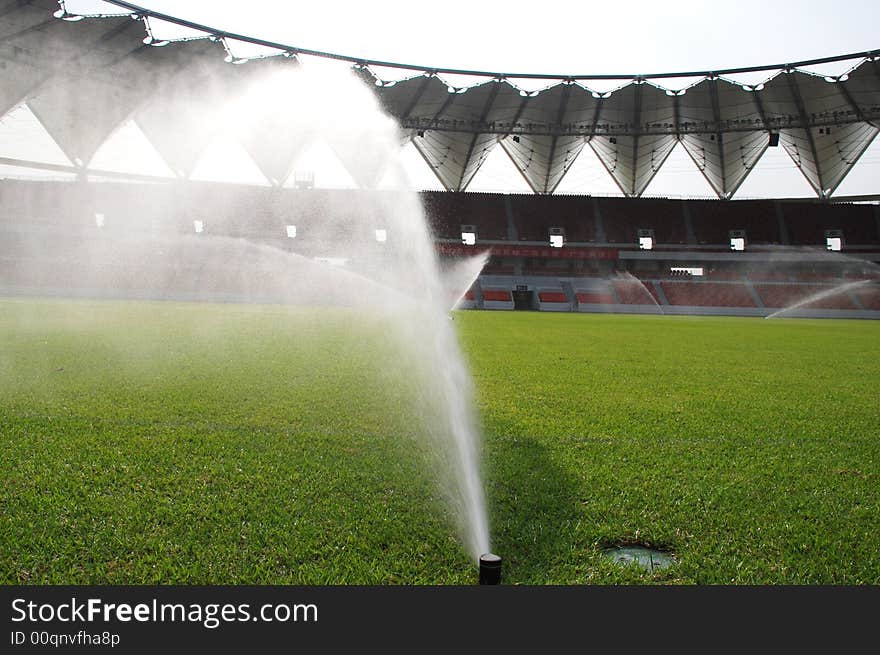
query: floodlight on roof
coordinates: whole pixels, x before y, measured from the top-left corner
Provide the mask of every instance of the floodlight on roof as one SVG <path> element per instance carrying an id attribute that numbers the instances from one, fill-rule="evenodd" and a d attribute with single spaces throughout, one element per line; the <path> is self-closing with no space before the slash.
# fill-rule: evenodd
<path id="1" fill-rule="evenodd" d="M 167 40 L 157 39 L 151 35 L 149 35 L 143 39 L 143 43 L 150 46 L 157 47 L 161 47 L 169 44 L 171 42 Z"/>
<path id="2" fill-rule="evenodd" d="M 54 17 L 70 22 L 76 22 L 82 20 L 84 16 L 67 12 L 67 9 L 61 8 L 53 13 Z"/>

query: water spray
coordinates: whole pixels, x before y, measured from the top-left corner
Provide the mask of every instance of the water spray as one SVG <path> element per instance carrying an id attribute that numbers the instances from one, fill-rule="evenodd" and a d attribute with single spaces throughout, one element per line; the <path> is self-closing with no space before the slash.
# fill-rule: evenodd
<path id="1" fill-rule="evenodd" d="M 772 319 L 792 311 L 820 301 L 858 288 L 872 283 L 872 279 L 863 280 L 845 283 L 826 290 L 812 294 L 805 298 L 791 304 L 764 317 L 766 319 Z"/>
<path id="2" fill-rule="evenodd" d="M 501 557 L 491 553 L 487 553 L 480 556 L 479 561 L 479 585 L 496 585 L 500 584 L 501 579 L 502 561 Z"/>

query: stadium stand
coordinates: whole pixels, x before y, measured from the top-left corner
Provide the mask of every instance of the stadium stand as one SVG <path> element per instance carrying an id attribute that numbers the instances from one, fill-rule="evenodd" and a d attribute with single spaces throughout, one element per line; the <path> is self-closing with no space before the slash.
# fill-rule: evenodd
<path id="1" fill-rule="evenodd" d="M 621 304 L 632 305 L 654 305 L 659 303 L 656 291 L 652 282 L 642 282 L 635 278 L 629 279 L 618 279 L 613 280 L 613 288 Z"/>
<path id="2" fill-rule="evenodd" d="M 875 205 L 864 205 L 843 203 L 839 204 L 828 204 L 812 202 L 779 202 L 784 212 L 785 221 L 792 245 L 808 245 L 825 247 L 825 230 L 842 230 L 845 244 L 874 245 L 880 244 L 880 236 L 875 215 L 876 209 Z"/>
<path id="3" fill-rule="evenodd" d="M 588 304 L 607 305 L 614 304 L 614 298 L 612 294 L 607 292 L 585 291 L 581 291 L 574 294 L 578 303 L 586 305 Z"/>
<path id="4" fill-rule="evenodd" d="M 638 211 L 639 219 L 639 224 L 634 227 L 637 229 L 650 229 L 654 231 L 654 236 L 656 244 L 675 244 L 682 245 L 687 243 L 687 233 L 683 210 L 682 201 L 662 199 L 640 199 Z"/>
<path id="5" fill-rule="evenodd" d="M 865 310 L 880 311 L 880 286 L 874 284 L 873 286 L 854 289 L 852 293 L 861 308 Z"/>
<path id="6" fill-rule="evenodd" d="M 731 230 L 745 230 L 748 244 L 781 244 L 782 240 L 779 232 L 773 201 L 734 201 L 694 200 L 687 203 L 697 244 L 708 244 L 728 246 Z"/>
<path id="7" fill-rule="evenodd" d="M 435 237 L 445 239 L 461 239 L 461 224 L 472 224 L 473 217 L 465 214 L 466 199 L 456 194 L 426 191 L 421 194 L 427 220 Z"/>
<path id="8" fill-rule="evenodd" d="M 632 307 L 647 311 L 648 306 L 764 311 L 774 311 L 845 282 L 879 278 L 876 205 L 783 201 L 722 201 L 530 196 L 436 192 L 425 192 L 421 196 L 439 243 L 448 242 L 452 257 L 470 254 L 460 243 L 460 224 L 475 224 L 479 239 L 492 241 L 487 247 L 501 252 L 490 257 L 480 279 L 492 278 L 481 295 L 478 284 L 463 302 L 464 307 L 514 309 L 510 290 L 524 284 L 534 294 L 534 308 L 547 311 Z M 350 236 L 352 257 L 375 242 L 372 234 L 352 218 L 351 206 L 380 224 L 387 191 L 264 188 L 203 182 L 169 183 L 107 182 L 90 184 L 6 179 L 0 182 L 0 286 L 37 289 L 50 283 L 38 275 L 23 280 L 14 263 L 34 254 L 22 252 L 35 229 L 47 245 L 39 257 L 65 261 L 64 247 L 81 250 L 96 238 L 193 234 L 193 220 L 203 221 L 208 234 L 242 239 L 317 256 L 327 229 L 340 230 Z M 698 245 L 671 243 L 652 253 L 639 252 L 635 242 L 638 229 L 653 229 L 658 242 L 680 240 L 686 231 L 684 215 L 688 213 L 700 240 L 726 239 L 729 226 L 748 230 L 747 259 L 730 252 L 726 243 Z M 844 253 L 828 253 L 815 242 L 807 248 L 778 250 L 770 243 L 762 250 L 751 238 L 776 239 L 779 223 L 776 206 L 783 207 L 785 225 L 793 243 L 813 239 L 831 229 L 844 231 Z M 877 290 L 863 287 L 810 305 L 814 311 L 878 312 Z M 546 228 L 563 226 L 567 236 L 588 240 L 556 249 L 544 245 Z M 596 206 L 610 238 L 627 239 L 614 245 L 588 241 L 598 236 Z M 217 286 L 241 287 L 226 271 L 209 272 Z M 688 265 L 698 265 L 706 274 L 698 277 L 672 268 L 682 266 L 684 254 Z M 507 239 L 507 204 L 519 238 Z M 285 226 L 296 224 L 296 241 L 286 238 Z M 106 223 L 99 233 L 95 228 L 95 213 L 102 214 Z M 125 281 L 124 266 L 105 272 Z M 137 280 L 119 284 L 134 293 Z M 539 217 L 546 204 L 550 218 Z M 531 234 L 526 225 L 533 222 L 538 226 Z M 633 278 L 622 277 L 615 271 L 627 271 Z M 535 237 L 535 245 L 521 237 Z"/>
<path id="9" fill-rule="evenodd" d="M 565 292 L 560 289 L 538 289 L 538 309 L 542 311 L 572 311 L 572 304 Z"/>
<path id="10" fill-rule="evenodd" d="M 384 64 L 336 54 L 330 57 L 348 62 L 422 156 L 446 191 L 422 192 L 421 199 L 441 258 L 473 254 L 460 250 L 462 225 L 475 225 L 478 244 L 492 255 L 466 303 L 497 308 L 614 307 L 646 312 L 650 306 L 710 308 L 748 315 L 785 305 L 844 281 L 880 279 L 880 207 L 877 196 L 830 198 L 875 137 L 880 113 L 880 82 L 875 51 L 808 61 L 727 70 L 727 74 L 762 72 L 768 83 L 750 88 L 709 71 L 687 73 L 693 82 L 685 95 L 670 95 L 642 76 L 621 76 L 619 87 L 599 97 L 589 90 L 589 78 L 551 76 L 547 90 L 521 94 L 514 74 L 475 76 L 473 89 L 449 89 L 442 76 L 456 71 L 405 65 L 414 75 L 394 82 L 378 78 Z M 68 164 L 47 164 L 18 155 L 3 158 L 6 169 L 41 169 L 76 181 L 0 180 L 0 290 L 50 283 L 40 270 L 23 280 L 19 265 L 27 258 L 75 267 L 65 250 L 147 236 L 152 247 L 163 237 L 204 232 L 325 260 L 367 260 L 374 248 L 406 246 L 406 228 L 377 244 L 391 191 L 380 191 L 352 153 L 335 152 L 360 190 L 318 189 L 293 175 L 294 189 L 282 186 L 289 175 L 293 110 L 270 122 L 243 112 L 236 115 L 236 131 L 258 173 L 253 185 L 193 182 L 194 167 L 211 135 L 200 136 L 213 105 L 241 93 L 245 83 L 283 60 L 272 55 L 241 59 L 226 46 L 227 59 L 247 66 L 226 66 L 215 28 L 196 29 L 197 36 L 173 43 L 153 40 L 150 23 L 154 19 L 193 30 L 193 24 L 122 3 L 115 12 L 87 17 L 54 0 L 9 2 L 0 15 L 6 57 L 0 75 L 10 90 L 4 113 L 27 105 L 44 134 L 61 148 Z M 769 135 L 783 137 L 783 145 L 815 193 L 815 199 L 732 200 L 762 154 Z M 91 169 L 97 152 L 132 119 L 174 178 Z M 691 200 L 641 197 L 676 143 L 688 151 L 719 200 Z M 587 142 L 625 198 L 554 195 L 572 163 L 573 144 Z M 535 194 L 465 193 L 492 146 L 508 154 Z M 857 312 L 876 319 L 877 287 L 858 287 L 812 305 L 823 312 Z M 216 270 L 193 271 L 181 260 L 173 274 L 201 277 L 211 287 L 242 290 L 244 282 L 219 262 Z M 848 74 L 830 79 L 813 74 L 814 66 L 848 61 Z M 122 260 L 102 274 L 119 277 L 127 292 L 135 293 L 139 281 L 128 277 Z M 830 231 L 842 234 L 842 253 L 825 256 L 825 238 Z M 746 231 L 746 253 L 730 253 L 731 230 Z M 547 241 L 550 228 L 563 228 L 566 246 L 550 249 Z M 46 241 L 43 252 L 25 252 L 28 230 Z M 656 246 L 649 252 L 638 248 L 639 231 L 650 230 Z M 810 153 L 793 153 L 803 134 L 810 135 Z M 238 34 L 232 42 L 266 47 L 260 40 Z M 673 273 L 672 268 L 705 269 L 706 276 Z M 297 58 L 296 48 L 278 47 L 272 53 Z M 261 271 L 269 287 L 278 271 Z"/>
<path id="11" fill-rule="evenodd" d="M 568 299 L 563 291 L 551 290 L 542 290 L 538 292 L 540 302 L 549 303 L 567 303 Z"/>
<path id="12" fill-rule="evenodd" d="M 704 275 L 708 280 L 719 281 L 737 281 L 742 280 L 743 275 L 740 271 L 724 269 L 709 269 Z"/>
<path id="13" fill-rule="evenodd" d="M 751 281 L 774 281 L 787 282 L 791 281 L 791 273 L 789 270 L 767 269 L 760 269 L 756 270 L 748 269 L 744 271 L 745 277 Z"/>
<path id="14" fill-rule="evenodd" d="M 549 239 L 549 228 L 558 227 L 563 228 L 565 235 L 565 242 L 595 242 L 595 225 L 590 198 L 573 196 L 543 196 L 517 194 L 509 196 L 514 223 L 520 241 L 527 241 L 547 243 Z"/>
<path id="15" fill-rule="evenodd" d="M 483 301 L 483 309 L 510 310 L 514 309 L 514 305 L 510 290 L 505 289 L 484 288 L 482 291 Z"/>
<path id="16" fill-rule="evenodd" d="M 637 225 L 640 217 L 638 203 L 629 204 L 613 198 L 596 198 L 596 204 L 597 210 L 600 214 L 605 230 L 607 243 L 632 244 L 637 243 Z"/>
<path id="17" fill-rule="evenodd" d="M 502 302 L 511 300 L 511 296 L 509 291 L 505 290 L 485 289 L 482 294 L 484 301 L 497 301 Z"/>
<path id="18" fill-rule="evenodd" d="M 760 296 L 763 303 L 766 307 L 783 308 L 801 302 L 814 295 L 834 290 L 840 286 L 830 285 L 800 284 L 757 284 L 753 285 Z M 808 307 L 826 309 L 844 309 L 848 310 L 857 309 L 846 292 L 842 291 L 822 300 L 810 303 Z"/>
<path id="19" fill-rule="evenodd" d="M 755 307 L 756 305 L 751 295 L 745 285 L 734 283 L 690 282 L 677 282 L 665 281 L 660 283 L 669 304 L 687 306 L 736 307 Z"/>

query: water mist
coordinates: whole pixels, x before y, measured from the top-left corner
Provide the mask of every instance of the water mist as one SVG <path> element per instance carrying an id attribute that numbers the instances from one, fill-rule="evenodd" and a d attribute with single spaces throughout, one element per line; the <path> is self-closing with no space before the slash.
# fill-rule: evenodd
<path id="1" fill-rule="evenodd" d="M 63 240 L 55 238 L 39 224 L 23 226 L 14 278 L 25 284 L 87 296 L 262 303 L 343 307 L 380 320 L 399 360 L 387 364 L 409 374 L 407 391 L 415 397 L 411 431 L 422 438 L 440 488 L 473 563 L 490 550 L 489 529 L 480 470 L 480 437 L 472 404 L 472 385 L 449 313 L 475 280 L 487 258 L 482 254 L 442 268 L 418 193 L 408 189 L 400 160 L 402 136 L 396 123 L 382 112 L 370 88 L 348 71 L 318 70 L 286 63 L 256 77 L 241 96 L 221 103 L 204 116 L 205 123 L 244 143 L 254 130 L 296 130 L 279 136 L 278 145 L 327 143 L 361 187 L 358 191 L 329 193 L 319 189 L 254 191 L 254 187 L 179 185 L 127 185 L 135 193 L 124 201 L 125 215 L 109 213 L 98 225 L 82 221 L 73 195 L 58 206 L 75 216 Z M 254 198 L 275 198 L 271 206 L 254 206 Z M 285 224 L 296 226 L 295 238 L 284 238 Z M 210 198 L 211 193 L 229 194 L 229 202 Z M 381 181 L 391 181 L 392 190 L 376 190 Z M 187 207 L 169 200 L 165 197 L 186 199 Z"/>
<path id="2" fill-rule="evenodd" d="M 764 317 L 766 319 L 771 319 L 783 316 L 798 309 L 856 289 L 872 283 L 872 280 L 861 280 L 841 284 L 832 288 L 817 292 L 772 313 Z"/>
<path id="3" fill-rule="evenodd" d="M 369 206 L 321 207 L 306 228 L 320 234 L 320 242 L 312 246 L 347 263 L 343 270 L 328 271 L 324 264 L 306 276 L 310 287 L 327 287 L 344 296 L 343 303 L 358 303 L 387 316 L 396 345 L 411 366 L 418 392 L 422 422 L 418 431 L 427 439 L 441 488 L 457 520 L 466 548 L 474 561 L 489 550 L 489 528 L 480 471 L 479 433 L 471 404 L 472 384 L 448 313 L 480 273 L 486 256 L 478 256 L 454 266 L 444 276 L 418 194 L 412 191 L 376 192 Z M 353 177 L 366 187 L 374 187 L 382 179 L 402 179 L 402 167 L 399 161 L 401 136 L 394 121 L 383 114 L 369 88 L 347 71 L 310 73 L 306 66 L 295 70 L 273 73 L 253 85 L 246 96 L 222 110 L 249 123 L 268 119 L 275 124 L 278 117 L 265 114 L 279 111 L 295 113 L 295 124 L 287 128 L 302 130 L 304 140 L 324 139 L 345 162 Z M 377 229 L 383 231 L 384 240 L 375 237 Z"/>

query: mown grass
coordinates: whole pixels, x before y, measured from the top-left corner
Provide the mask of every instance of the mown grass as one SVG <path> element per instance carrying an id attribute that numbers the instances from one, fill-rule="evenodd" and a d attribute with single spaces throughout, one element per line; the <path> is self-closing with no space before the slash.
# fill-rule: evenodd
<path id="1" fill-rule="evenodd" d="M 0 300 L 0 581 L 7 583 L 335 583 L 471 584 L 476 574 L 451 525 L 420 450 L 417 395 L 382 320 L 339 310 L 165 303 Z M 457 312 L 454 320 L 474 377 L 482 425 L 493 549 L 504 557 L 507 583 L 880 583 L 880 325 L 874 322 L 558 315 L 527 313 Z M 678 564 L 656 574 L 615 567 L 600 554 L 605 545 L 640 542 L 672 550 Z"/>

